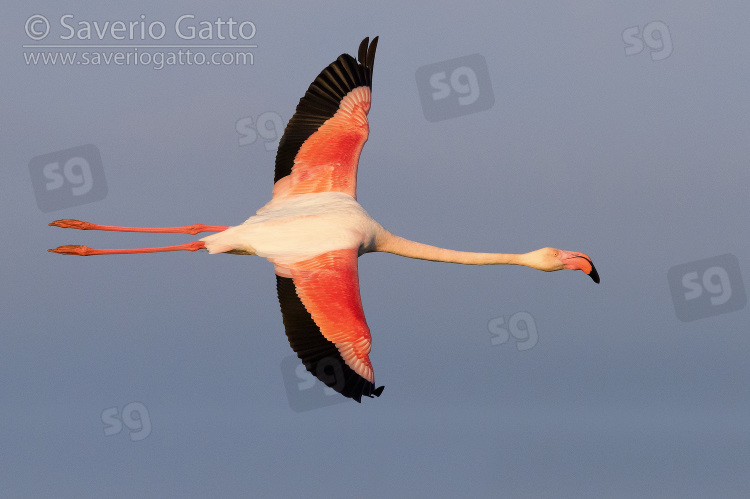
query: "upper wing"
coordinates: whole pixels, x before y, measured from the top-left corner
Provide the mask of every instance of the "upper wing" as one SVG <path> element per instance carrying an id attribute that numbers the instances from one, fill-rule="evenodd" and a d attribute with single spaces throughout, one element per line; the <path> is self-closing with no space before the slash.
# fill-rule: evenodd
<path id="1" fill-rule="evenodd" d="M 293 264 L 288 267 L 292 278 L 277 275 L 277 288 L 285 328 L 290 344 L 309 371 L 324 383 L 343 395 L 361 402 L 361 396 L 379 396 L 384 387 L 375 387 L 372 366 L 369 359 L 371 336 L 364 316 L 359 291 L 357 267 L 357 248 L 326 252 L 314 258 Z"/>
<path id="2" fill-rule="evenodd" d="M 372 73 L 378 37 L 375 37 L 370 45 L 368 37 L 361 42 L 358 54 L 359 62 L 347 54 L 343 54 L 320 73 L 310 86 L 298 105 L 295 114 L 289 122 L 280 141 L 276 158 L 273 197 L 332 191 L 344 192 L 356 198 L 356 177 L 359 155 L 369 133 L 367 117 L 370 107 Z"/>

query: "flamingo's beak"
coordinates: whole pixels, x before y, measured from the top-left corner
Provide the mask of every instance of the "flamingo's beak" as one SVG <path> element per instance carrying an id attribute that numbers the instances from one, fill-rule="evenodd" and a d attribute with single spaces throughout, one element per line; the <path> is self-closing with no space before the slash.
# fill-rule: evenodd
<path id="1" fill-rule="evenodd" d="M 600 280 L 599 275 L 593 263 L 589 257 L 583 253 L 563 251 L 561 249 L 559 258 L 566 269 L 580 270 L 589 275 L 595 283 L 599 284 Z"/>

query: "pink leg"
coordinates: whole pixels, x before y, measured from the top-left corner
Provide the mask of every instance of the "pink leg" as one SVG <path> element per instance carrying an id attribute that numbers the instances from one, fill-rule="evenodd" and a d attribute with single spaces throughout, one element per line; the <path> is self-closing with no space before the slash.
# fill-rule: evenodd
<path id="1" fill-rule="evenodd" d="M 185 233 L 194 235 L 203 232 L 218 232 L 226 230 L 229 226 L 216 226 L 197 224 L 187 226 L 179 227 L 124 227 L 94 224 L 73 219 L 56 220 L 48 225 L 64 228 L 71 228 L 83 230 L 96 230 L 111 231 L 134 232 L 167 233 Z"/>
<path id="2" fill-rule="evenodd" d="M 147 253 L 178 251 L 184 250 L 187 251 L 196 251 L 205 248 L 205 244 L 201 241 L 196 241 L 180 245 L 160 247 L 148 248 L 116 249 L 95 249 L 80 245 L 67 245 L 61 246 L 47 251 L 60 254 L 84 256 L 108 254 L 124 254 Z"/>

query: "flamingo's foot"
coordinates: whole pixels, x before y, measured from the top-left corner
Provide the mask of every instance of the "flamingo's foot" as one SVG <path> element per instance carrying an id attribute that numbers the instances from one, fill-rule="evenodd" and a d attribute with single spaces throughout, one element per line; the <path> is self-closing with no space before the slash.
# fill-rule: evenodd
<path id="1" fill-rule="evenodd" d="M 70 228 L 82 230 L 90 230 L 93 228 L 94 224 L 74 219 L 61 219 L 48 224 L 50 226 L 54 226 L 62 228 Z"/>
<path id="2" fill-rule="evenodd" d="M 48 252 L 49 252 L 67 255 L 72 255 L 87 256 L 92 254 L 91 248 L 81 245 L 64 245 L 53 249 L 49 249 Z"/>

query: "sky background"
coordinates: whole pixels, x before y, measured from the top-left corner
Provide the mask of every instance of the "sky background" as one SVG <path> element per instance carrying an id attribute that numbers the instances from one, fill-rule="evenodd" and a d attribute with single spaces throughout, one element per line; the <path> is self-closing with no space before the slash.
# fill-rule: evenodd
<path id="1" fill-rule="evenodd" d="M 3 222 L 0 352 L 0 488 L 4 497 L 746 497 L 750 488 L 750 340 L 744 285 L 750 283 L 748 211 L 750 5 L 745 2 L 631 1 L 615 6 L 600 2 L 331 2 L 302 6 L 285 2 L 138 2 L 32 2 L 5 8 L 0 24 L 2 62 L 0 204 Z M 521 267 L 471 267 L 405 259 L 389 254 L 365 254 L 359 262 L 362 301 L 373 337 L 371 358 L 382 397 L 355 403 L 329 394 L 297 370 L 281 322 L 272 265 L 263 259 L 201 252 L 78 258 L 48 254 L 46 249 L 69 243 L 104 248 L 170 245 L 193 241 L 196 235 L 66 231 L 46 224 L 61 217 L 122 226 L 238 225 L 270 199 L 278 123 L 286 123 L 312 79 L 342 52 L 355 54 L 362 37 L 380 35 L 375 65 L 369 140 L 360 159 L 358 200 L 379 223 L 400 236 L 454 249 L 521 253 L 548 246 L 588 253 L 602 276 L 598 286 L 580 272 L 545 273 Z M 169 44 L 254 44 L 252 65 L 149 65 L 27 64 L 30 53 L 134 52 L 133 48 L 70 49 L 84 43 L 103 45 L 156 44 L 139 52 L 170 52 Z M 159 40 L 76 39 L 59 24 L 64 14 L 77 31 L 80 21 L 162 21 L 168 32 Z M 174 22 L 189 13 L 193 24 L 218 18 L 255 23 L 252 40 L 184 40 L 175 35 Z M 435 100 L 419 75 L 443 69 L 446 83 L 457 66 L 461 69 L 447 97 Z M 43 26 L 40 15 L 51 23 L 46 39 L 32 40 Z M 455 104 L 463 93 L 476 96 L 475 105 Z M 235 52 L 230 48 L 202 48 L 195 52 Z M 68 48 L 38 49 L 34 44 L 59 44 Z M 83 163 L 95 173 L 87 185 Z"/>

